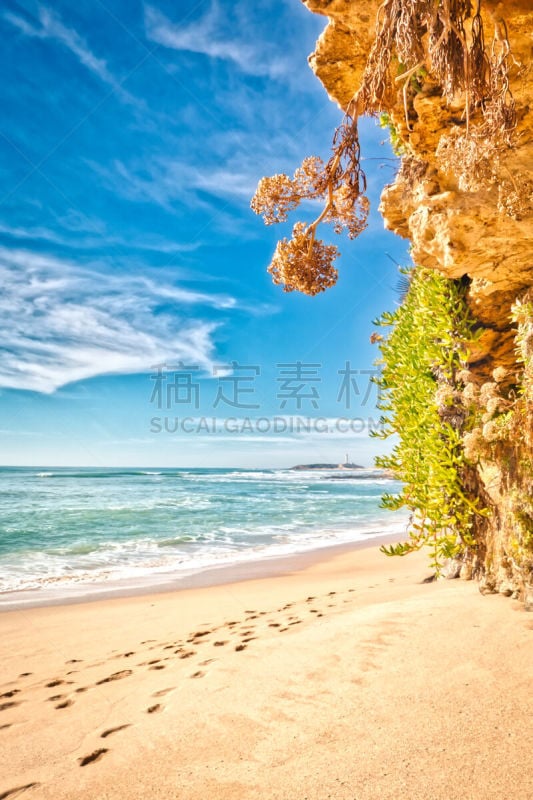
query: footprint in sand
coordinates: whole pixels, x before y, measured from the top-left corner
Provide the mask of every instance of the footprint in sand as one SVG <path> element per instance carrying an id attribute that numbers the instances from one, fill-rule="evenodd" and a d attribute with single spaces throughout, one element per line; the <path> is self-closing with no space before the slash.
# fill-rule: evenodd
<path id="1" fill-rule="evenodd" d="M 101 733 L 101 738 L 106 738 L 111 735 L 118 732 L 130 727 L 130 724 L 124 724 L 119 726 L 108 729 Z"/>
<path id="2" fill-rule="evenodd" d="M 66 701 L 62 702 L 55 706 L 56 709 L 63 709 L 72 706 L 75 702 L 71 700 L 64 700 Z"/>
<path id="3" fill-rule="evenodd" d="M 34 673 L 28 672 L 24 672 L 19 675 L 19 677 L 27 677 L 32 675 Z"/>
<path id="4" fill-rule="evenodd" d="M 181 654 L 180 657 L 182 659 L 188 658 L 194 655 L 196 655 L 196 651 L 186 651 Z"/>
<path id="5" fill-rule="evenodd" d="M 163 706 L 160 704 L 155 704 L 146 709 L 146 713 L 152 714 L 153 713 L 160 712 L 163 710 Z"/>
<path id="6" fill-rule="evenodd" d="M 247 645 L 245 644 L 240 644 L 235 646 L 235 651 L 239 652 L 245 650 Z"/>
<path id="7" fill-rule="evenodd" d="M 154 692 L 152 696 L 155 697 L 161 697 L 166 695 L 173 691 L 175 687 L 170 687 L 165 689 L 164 689 Z"/>
<path id="8" fill-rule="evenodd" d="M 186 641 L 191 641 L 204 637 L 208 635 L 213 632 L 210 630 L 206 630 L 204 631 L 199 631 L 194 633 L 191 638 Z"/>
<path id="9" fill-rule="evenodd" d="M 127 677 L 132 674 L 132 670 L 128 669 L 114 673 L 107 677 L 98 681 L 97 681 L 95 685 L 100 685 Z"/>
<path id="10" fill-rule="evenodd" d="M 99 748 L 92 753 L 86 756 L 82 757 L 78 759 L 79 765 L 82 767 L 101 759 L 104 754 L 108 752 L 108 748 Z"/>
<path id="11" fill-rule="evenodd" d="M 16 794 L 19 794 L 29 789 L 33 788 L 37 788 L 41 784 L 34 782 L 33 783 L 27 784 L 23 786 L 16 787 L 1 793 L 0 796 L 0 800 L 5 800 L 10 797 Z"/>
<path id="12" fill-rule="evenodd" d="M 10 698 L 16 695 L 16 694 L 20 693 L 21 689 L 13 689 L 11 690 L 0 694 L 0 698 Z"/>
<path id="13" fill-rule="evenodd" d="M 213 646 L 218 647 L 226 645 L 229 642 L 226 640 L 218 640 L 213 643 Z"/>
<path id="14" fill-rule="evenodd" d="M 199 678 L 204 677 L 206 673 L 202 671 L 197 671 L 189 676 L 192 678 Z"/>
<path id="15" fill-rule="evenodd" d="M 0 711 L 3 711 L 16 706 L 20 705 L 20 703 L 15 701 L 11 701 L 4 703 L 0 704 Z"/>
<path id="16" fill-rule="evenodd" d="M 152 670 L 161 670 L 166 668 L 165 665 L 161 664 L 155 664 L 157 665 L 150 666 L 149 669 Z"/>
<path id="17" fill-rule="evenodd" d="M 61 685 L 65 683 L 66 682 L 60 679 L 55 679 L 46 684 L 47 689 L 48 688 L 53 688 L 53 687 Z"/>

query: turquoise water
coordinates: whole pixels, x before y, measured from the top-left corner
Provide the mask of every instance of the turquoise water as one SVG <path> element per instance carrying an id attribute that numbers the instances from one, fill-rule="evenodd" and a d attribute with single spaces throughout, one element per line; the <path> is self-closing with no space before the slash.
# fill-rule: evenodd
<path id="1" fill-rule="evenodd" d="M 0 593 L 47 588 L 59 594 L 74 585 L 91 586 L 163 576 L 173 579 L 219 565 L 300 552 L 329 545 L 361 540 L 405 529 L 406 517 L 379 509 L 380 494 L 396 489 L 394 482 L 371 470 L 352 472 L 324 472 L 277 470 L 195 469 L 114 469 L 0 468 Z"/>

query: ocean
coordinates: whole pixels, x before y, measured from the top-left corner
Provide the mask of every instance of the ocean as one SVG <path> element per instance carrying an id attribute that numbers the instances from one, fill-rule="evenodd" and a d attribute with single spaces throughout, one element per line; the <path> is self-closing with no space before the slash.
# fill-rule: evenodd
<path id="1" fill-rule="evenodd" d="M 379 508 L 381 493 L 397 490 L 400 486 L 375 470 L 341 471 L 204 469 L 0 468 L 0 607 L 10 607 L 22 598 L 54 600 L 121 586 L 148 586 L 180 579 L 214 567 L 281 556 L 405 531 L 407 515 Z"/>

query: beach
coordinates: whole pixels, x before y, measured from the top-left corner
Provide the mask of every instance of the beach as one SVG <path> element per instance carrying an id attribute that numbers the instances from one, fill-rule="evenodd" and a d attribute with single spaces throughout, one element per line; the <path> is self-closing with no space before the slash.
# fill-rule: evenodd
<path id="1" fill-rule="evenodd" d="M 251 800 L 257 798 L 288 800 L 383 800 L 390 798 L 441 800 L 525 800 L 533 795 L 531 753 L 533 617 L 516 602 L 498 595 L 482 596 L 473 582 L 453 581 L 423 582 L 429 575 L 425 554 L 390 560 L 372 546 L 325 551 L 313 559 L 291 560 L 278 574 L 243 580 L 193 588 L 48 607 L 26 608 L 0 613 L 0 634 L 2 643 L 0 717 L 0 798 L 177 798 L 185 800 Z"/>

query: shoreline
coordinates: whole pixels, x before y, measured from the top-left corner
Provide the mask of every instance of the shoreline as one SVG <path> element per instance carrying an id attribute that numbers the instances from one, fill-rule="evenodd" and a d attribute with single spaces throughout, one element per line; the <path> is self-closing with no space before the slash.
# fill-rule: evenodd
<path id="1" fill-rule="evenodd" d="M 278 577 L 290 572 L 302 570 L 311 565 L 336 555 L 397 542 L 398 533 L 388 533 L 350 542 L 335 543 L 293 553 L 254 558 L 207 567 L 190 574 L 147 573 L 145 577 L 112 580 L 108 582 L 81 582 L 77 584 L 66 584 L 61 589 L 48 587 L 4 592 L 0 592 L 0 614 L 25 609 L 83 604 L 114 598 L 143 596 L 230 584 L 255 579 Z"/>
<path id="2" fill-rule="evenodd" d="M 533 707 L 530 689 L 532 622 L 519 603 L 498 595 L 482 596 L 471 581 L 423 582 L 429 571 L 425 552 L 389 559 L 374 546 L 338 552 L 273 577 L 255 577 L 229 583 L 67 605 L 19 609 L 0 615 L 3 656 L 0 666 L 0 737 L 3 755 L 0 765 L 0 795 L 40 800 L 126 800 L 134 796 L 163 800 L 285 800 L 295 798 L 346 800 L 429 800 L 499 800 L 503 797 L 528 800 L 533 794 L 529 737 Z"/>

